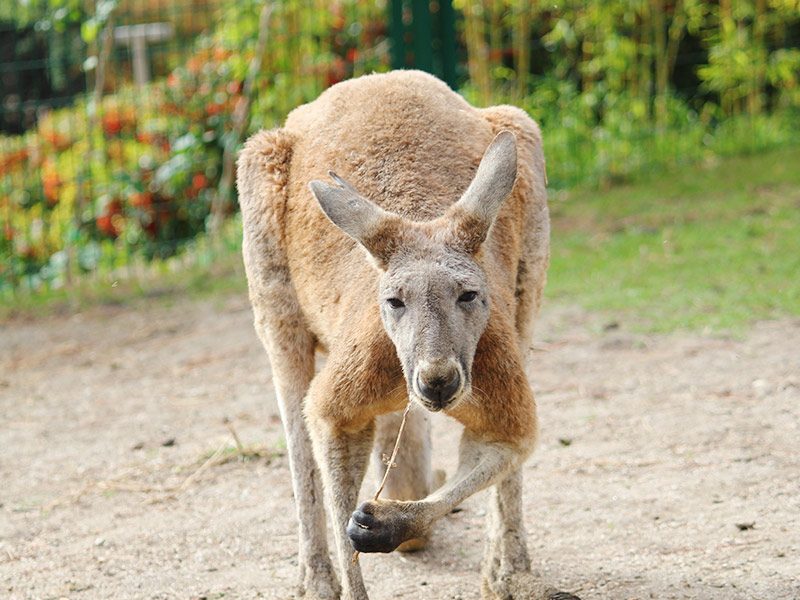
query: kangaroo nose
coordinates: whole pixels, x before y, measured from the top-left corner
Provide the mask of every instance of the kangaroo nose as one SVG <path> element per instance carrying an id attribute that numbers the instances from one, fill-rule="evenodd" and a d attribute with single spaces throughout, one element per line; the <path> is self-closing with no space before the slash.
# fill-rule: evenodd
<path id="1" fill-rule="evenodd" d="M 457 369 L 447 374 L 438 374 L 428 378 L 421 373 L 418 377 L 418 386 L 421 394 L 438 408 L 442 408 L 453 396 L 460 387 L 460 377 Z"/>

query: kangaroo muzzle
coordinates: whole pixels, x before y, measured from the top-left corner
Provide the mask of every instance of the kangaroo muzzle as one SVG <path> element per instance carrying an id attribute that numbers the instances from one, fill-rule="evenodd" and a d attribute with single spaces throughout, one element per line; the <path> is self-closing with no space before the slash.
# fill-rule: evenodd
<path id="1" fill-rule="evenodd" d="M 452 404 L 463 387 L 463 378 L 457 364 L 453 361 L 444 361 L 436 363 L 421 365 L 417 370 L 414 385 L 423 405 L 430 410 L 435 411 L 441 410 Z"/>

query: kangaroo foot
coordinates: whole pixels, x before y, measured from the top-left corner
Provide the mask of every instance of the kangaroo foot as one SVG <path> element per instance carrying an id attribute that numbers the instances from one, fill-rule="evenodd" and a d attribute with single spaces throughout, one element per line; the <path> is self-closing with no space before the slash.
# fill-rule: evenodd
<path id="1" fill-rule="evenodd" d="M 341 591 L 337 578 L 329 561 L 322 561 L 321 565 L 310 565 L 306 567 L 305 572 L 300 588 L 300 592 L 299 596 L 306 600 L 339 600 Z"/>

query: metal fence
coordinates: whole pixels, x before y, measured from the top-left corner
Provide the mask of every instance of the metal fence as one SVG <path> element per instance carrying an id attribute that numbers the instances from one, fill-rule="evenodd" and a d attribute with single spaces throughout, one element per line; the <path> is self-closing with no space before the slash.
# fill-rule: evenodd
<path id="1" fill-rule="evenodd" d="M 170 254 L 190 233 L 168 225 L 173 209 L 169 198 L 156 198 L 148 188 L 159 162 L 168 157 L 167 138 L 153 128 L 153 119 L 164 119 L 158 83 L 196 54 L 197 40 L 212 28 L 219 8 L 213 0 L 177 1 L 119 1 L 92 37 L 91 30 L 101 4 L 32 2 L 30 14 L 0 10 L 0 81 L 3 87 L 0 108 L 0 260 L 0 295 L 63 285 L 82 273 L 109 272 L 131 263 L 135 254 L 150 257 Z"/>
<path id="2" fill-rule="evenodd" d="M 0 12 L 0 82 L 2 86 L 2 105 L 0 109 L 0 134 L 19 134 L 32 127 L 51 110 L 73 105 L 78 97 L 90 90 L 95 81 L 96 72 L 91 68 L 94 61 L 90 57 L 96 51 L 81 32 L 84 19 L 91 11 L 77 13 L 71 18 L 58 18 L 43 5 L 41 12 L 16 21 L 13 11 Z M 164 77 L 188 55 L 197 36 L 213 25 L 215 3 L 204 0 L 185 1 L 171 0 L 166 2 L 149 0 L 142 2 L 122 2 L 114 11 L 112 27 L 113 43 L 110 49 L 104 93 L 112 93 L 129 83 L 144 84 L 154 78 Z"/>

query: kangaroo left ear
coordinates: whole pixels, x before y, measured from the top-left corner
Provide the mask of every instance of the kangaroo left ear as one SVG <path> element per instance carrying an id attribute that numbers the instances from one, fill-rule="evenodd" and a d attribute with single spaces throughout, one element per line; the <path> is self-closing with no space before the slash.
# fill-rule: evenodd
<path id="1" fill-rule="evenodd" d="M 461 198 L 445 213 L 444 218 L 452 223 L 452 232 L 450 244 L 472 254 L 478 251 L 481 245 L 485 241 L 489 231 L 503 203 L 511 193 L 516 179 L 517 163 L 516 136 L 510 131 L 504 130 L 497 135 L 487 149 L 483 157 L 473 180 Z"/>
<path id="2" fill-rule="evenodd" d="M 403 224 L 401 217 L 386 211 L 360 194 L 353 186 L 330 170 L 329 175 L 336 185 L 316 180 L 310 182 L 309 187 L 326 216 L 345 233 L 360 243 L 368 252 L 379 269 L 385 269 L 397 246 L 395 242 L 399 237 Z"/>

